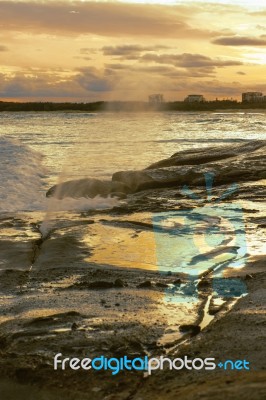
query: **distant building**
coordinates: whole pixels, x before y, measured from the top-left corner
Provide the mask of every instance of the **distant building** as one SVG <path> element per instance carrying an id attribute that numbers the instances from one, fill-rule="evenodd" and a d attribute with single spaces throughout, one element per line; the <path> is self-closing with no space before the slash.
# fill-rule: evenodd
<path id="1" fill-rule="evenodd" d="M 150 95 L 149 98 L 149 103 L 156 104 L 163 103 L 164 101 L 163 95 L 161 94 L 152 94 L 154 95 Z"/>
<path id="2" fill-rule="evenodd" d="M 203 95 L 195 94 L 190 94 L 192 95 L 188 95 L 184 100 L 186 102 L 191 103 L 195 103 L 204 102 L 205 100 L 205 99 Z"/>
<path id="3" fill-rule="evenodd" d="M 242 93 L 242 102 L 260 102 L 265 100 L 265 96 L 263 96 L 263 93 L 259 92 L 245 92 L 247 93 Z"/>

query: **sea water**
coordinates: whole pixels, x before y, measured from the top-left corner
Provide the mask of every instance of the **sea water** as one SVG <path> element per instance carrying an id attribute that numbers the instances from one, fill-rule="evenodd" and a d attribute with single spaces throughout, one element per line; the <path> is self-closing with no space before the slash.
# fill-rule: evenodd
<path id="1" fill-rule="evenodd" d="M 266 138 L 265 112 L 236 111 L 232 112 L 198 112 L 132 113 L 115 113 L 39 112 L 0 112 L 0 211 L 42 210 L 46 208 L 45 192 L 51 186 L 59 182 L 87 177 L 102 179 L 110 179 L 113 173 L 120 170 L 142 169 L 152 163 L 169 156 L 178 151 L 186 150 L 190 148 L 216 146 L 245 140 Z M 95 207 L 95 202 L 89 200 L 89 207 Z M 62 208 L 73 207 L 72 203 Z"/>

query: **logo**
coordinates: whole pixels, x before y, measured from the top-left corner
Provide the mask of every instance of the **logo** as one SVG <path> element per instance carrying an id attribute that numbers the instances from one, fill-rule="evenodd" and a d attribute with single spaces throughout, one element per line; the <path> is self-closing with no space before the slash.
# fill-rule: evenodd
<path id="1" fill-rule="evenodd" d="M 239 189 L 235 183 L 218 197 L 213 196 L 213 183 L 215 174 L 210 172 L 205 174 L 206 190 L 206 196 L 202 198 L 187 186 L 182 187 L 181 193 L 185 196 L 196 201 L 197 207 L 153 214 L 153 224 L 155 237 L 158 269 L 162 274 L 177 273 L 188 274 L 189 282 L 183 285 L 171 287 L 164 292 L 168 301 L 181 302 L 192 302 L 197 301 L 198 295 L 197 285 L 202 275 L 207 272 L 212 278 L 213 294 L 220 297 L 239 297 L 246 293 L 246 284 L 239 278 L 226 278 L 224 273 L 227 268 L 234 269 L 243 267 L 245 263 L 247 250 L 246 245 L 245 225 L 243 215 L 242 205 L 236 201 L 232 202 L 225 201 Z"/>
<path id="2" fill-rule="evenodd" d="M 148 356 L 132 358 L 125 356 L 118 358 L 113 357 L 109 358 L 102 355 L 98 357 L 92 358 L 87 357 L 82 359 L 76 357 L 72 358 L 68 357 L 65 358 L 62 353 L 59 353 L 54 356 L 53 365 L 54 370 L 62 370 L 71 369 L 76 371 L 81 370 L 89 371 L 92 370 L 97 371 L 106 370 L 104 371 L 110 370 L 112 375 L 116 375 L 122 371 L 140 371 L 147 372 L 150 376 L 154 370 L 163 370 L 165 369 L 178 371 L 183 369 L 192 370 L 213 370 L 217 368 L 228 370 L 250 370 L 249 362 L 245 360 L 227 360 L 222 363 L 221 361 L 216 364 L 215 362 L 215 358 L 197 358 L 191 359 L 187 356 L 180 358 L 171 359 L 167 357 L 161 356 L 149 358 Z"/>

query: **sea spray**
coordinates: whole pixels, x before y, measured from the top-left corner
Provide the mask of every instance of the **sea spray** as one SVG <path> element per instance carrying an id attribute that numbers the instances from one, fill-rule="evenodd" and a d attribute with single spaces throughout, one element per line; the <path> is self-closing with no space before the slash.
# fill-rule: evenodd
<path id="1" fill-rule="evenodd" d="M 72 141 L 70 146 L 64 157 L 64 164 L 61 172 L 58 176 L 57 184 L 49 189 L 46 194 L 47 198 L 46 205 L 46 214 L 42 223 L 39 228 L 42 238 L 47 238 L 53 230 L 56 225 L 56 218 L 60 217 L 60 212 L 83 212 L 93 210 L 98 210 L 111 209 L 120 204 L 121 192 L 124 193 L 126 189 L 124 184 L 110 180 L 106 181 L 88 177 L 91 171 L 91 167 L 88 167 L 87 160 L 93 160 L 96 153 L 90 143 L 98 144 L 98 133 L 93 130 L 95 121 L 88 122 L 87 117 L 95 119 L 95 114 L 84 114 L 82 118 L 86 118 L 86 129 L 93 132 L 94 142 L 88 141 L 88 136 L 84 137 L 82 142 L 76 136 L 76 141 Z M 106 162 L 106 156 L 96 160 L 96 165 L 100 161 L 102 172 L 106 169 L 103 164 Z M 79 179 L 73 179 L 78 172 Z M 75 154 L 75 162 L 73 166 L 73 154 Z M 80 118 L 80 115 L 75 114 L 75 118 Z M 84 126 L 79 131 L 83 132 Z M 75 164 L 78 160 L 78 165 Z M 69 118 L 69 114 L 66 118 Z"/>
<path id="2" fill-rule="evenodd" d="M 47 171 L 42 164 L 43 155 L 33 150 L 19 141 L 5 137 L 0 137 L 0 168 L 1 172 L 0 183 L 0 211 L 5 212 L 28 211 L 42 210 L 45 209 L 45 179 Z"/>
<path id="3" fill-rule="evenodd" d="M 17 140 L 6 137 L 0 137 L 0 167 L 1 171 L 0 180 L 0 212 L 7 212 L 32 211 L 43 211 L 47 213 L 62 211 L 85 211 L 93 209 L 107 209 L 116 206 L 119 202 L 116 197 L 104 197 L 97 196 L 92 199 L 83 197 L 78 199 L 72 198 L 67 198 L 60 200 L 53 198 L 46 198 L 45 194 L 47 189 L 46 180 L 48 173 L 47 169 L 42 165 L 43 155 L 33 150 L 28 146 Z M 63 180 L 61 175 L 60 180 Z"/>

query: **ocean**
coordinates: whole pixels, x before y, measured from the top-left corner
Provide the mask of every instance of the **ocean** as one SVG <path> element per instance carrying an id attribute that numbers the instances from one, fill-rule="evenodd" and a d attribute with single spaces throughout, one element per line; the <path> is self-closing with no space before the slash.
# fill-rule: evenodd
<path id="1" fill-rule="evenodd" d="M 44 210 L 47 206 L 44 193 L 51 186 L 59 182 L 87 177 L 103 179 L 109 179 L 115 171 L 141 169 L 156 161 L 168 157 L 175 152 L 192 148 L 226 144 L 254 139 L 263 139 L 266 133 L 265 120 L 266 113 L 250 111 L 228 112 L 191 112 L 181 113 L 177 112 L 153 113 L 83 113 L 61 112 L 57 113 L 39 112 L 0 113 L 0 166 L 1 170 L 0 191 L 0 211 Z M 94 207 L 94 203 L 89 201 L 89 207 Z"/>

